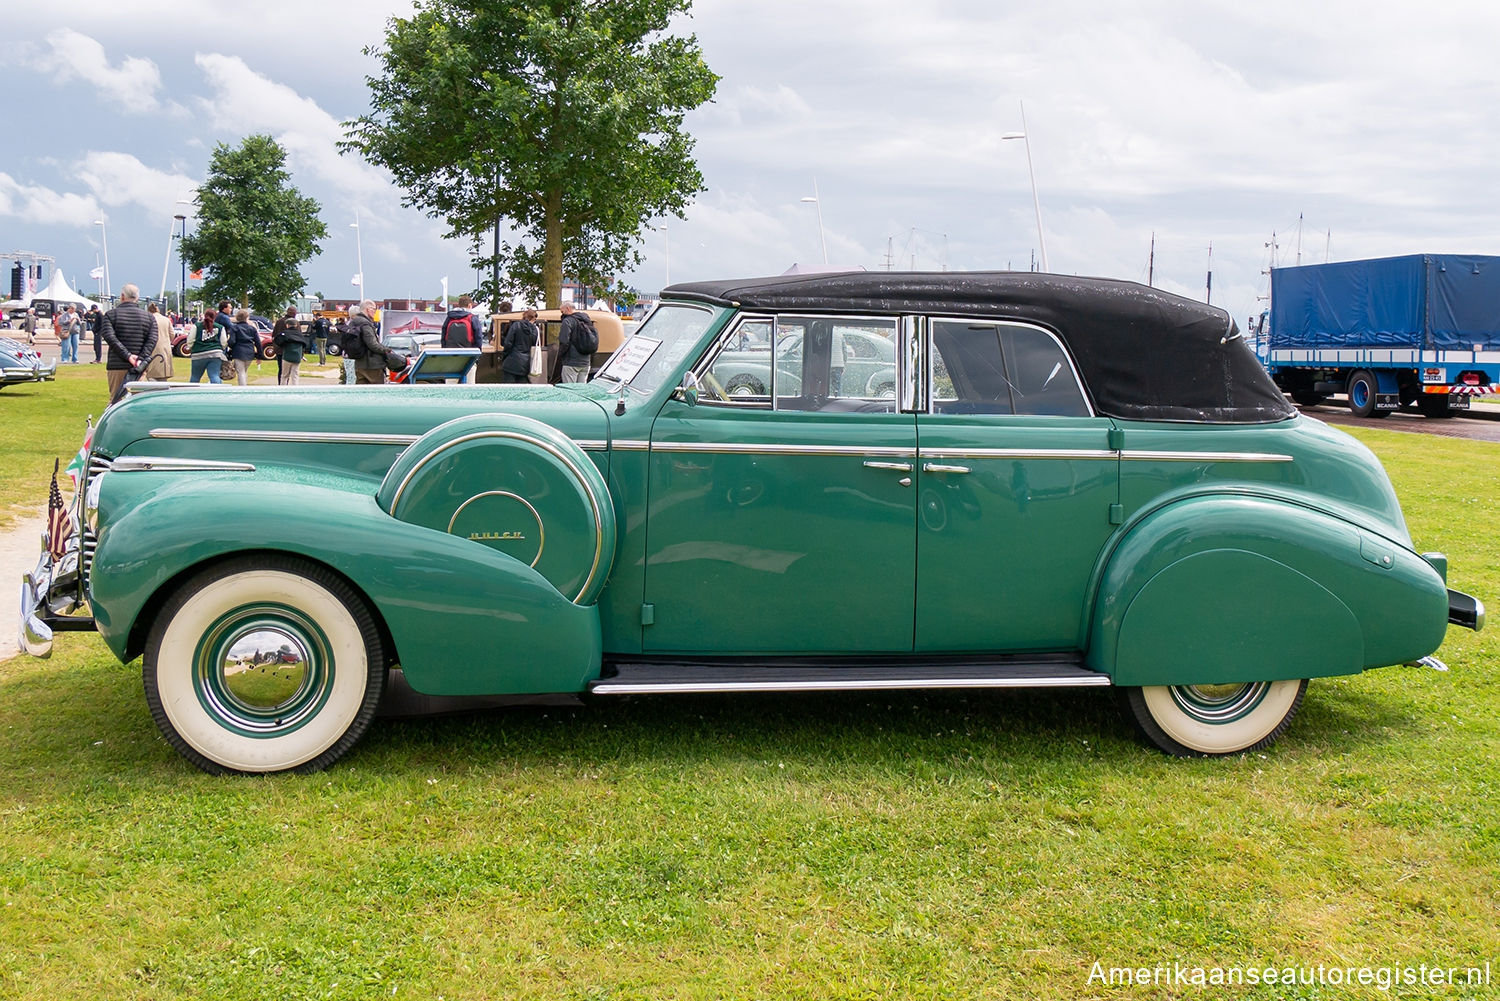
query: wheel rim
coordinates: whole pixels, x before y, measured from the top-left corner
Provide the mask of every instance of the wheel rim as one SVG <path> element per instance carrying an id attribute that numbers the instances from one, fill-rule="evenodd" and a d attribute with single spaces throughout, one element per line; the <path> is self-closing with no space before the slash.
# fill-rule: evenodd
<path id="1" fill-rule="evenodd" d="M 1233 722 L 1251 713 L 1263 701 L 1270 686 L 1266 681 L 1257 683 L 1172 686 L 1170 691 L 1173 701 L 1182 712 L 1194 720 L 1205 724 L 1219 725 Z"/>
<path id="2" fill-rule="evenodd" d="M 1370 392 L 1368 384 L 1364 380 L 1360 380 L 1355 382 L 1353 389 L 1352 396 L 1355 405 L 1362 408 L 1366 406 L 1369 402 Z"/>
<path id="3" fill-rule="evenodd" d="M 310 720 L 327 701 L 335 680 L 329 641 L 317 625 L 293 608 L 271 604 L 254 604 L 235 608 L 216 621 L 198 643 L 194 663 L 194 687 L 202 708 L 222 726 L 242 736 L 270 738 L 293 732 Z"/>

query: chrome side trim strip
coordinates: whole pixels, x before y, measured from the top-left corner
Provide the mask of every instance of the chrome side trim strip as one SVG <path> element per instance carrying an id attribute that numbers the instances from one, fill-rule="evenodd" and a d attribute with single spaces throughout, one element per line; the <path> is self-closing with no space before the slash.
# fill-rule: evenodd
<path id="1" fill-rule="evenodd" d="M 248 441 L 409 446 L 418 439 L 418 435 L 340 432 L 292 431 L 259 431 L 228 429 L 168 428 L 152 428 L 149 437 L 161 439 Z"/>
<path id="2" fill-rule="evenodd" d="M 736 453 L 811 456 L 877 456 L 915 459 L 918 454 L 915 448 L 887 446 L 850 446 L 788 445 L 768 443 L 656 442 L 652 442 L 649 447 L 654 451 L 676 453 Z"/>
<path id="3" fill-rule="evenodd" d="M 642 440 L 616 440 L 608 444 L 611 449 L 617 451 L 649 451 L 651 447 L 651 442 Z"/>
<path id="4" fill-rule="evenodd" d="M 246 463 L 169 457 L 130 456 L 117 459 L 110 469 L 114 472 L 175 471 L 208 471 L 255 472 L 256 468 L 253 464 Z"/>
<path id="5" fill-rule="evenodd" d="M 1120 453 L 1107 449 L 1032 449 L 1010 448 L 938 449 L 919 449 L 921 458 L 983 459 L 1089 459 L 1116 460 Z"/>
<path id="6" fill-rule="evenodd" d="M 1163 451 L 1127 451 L 1120 452 L 1122 460 L 1131 461 L 1172 461 L 1195 462 L 1250 462 L 1273 463 L 1294 462 L 1294 456 L 1284 454 L 1243 452 L 1185 452 Z"/>
<path id="7" fill-rule="evenodd" d="M 681 682 L 660 684 L 600 681 L 589 687 L 591 694 L 683 694 L 751 692 L 832 691 L 855 691 L 954 688 L 1007 688 L 1101 686 L 1111 686 L 1111 680 L 1106 674 L 1093 677 L 1072 676 L 980 679 L 972 678 L 917 678 L 810 681 L 789 681 Z"/>

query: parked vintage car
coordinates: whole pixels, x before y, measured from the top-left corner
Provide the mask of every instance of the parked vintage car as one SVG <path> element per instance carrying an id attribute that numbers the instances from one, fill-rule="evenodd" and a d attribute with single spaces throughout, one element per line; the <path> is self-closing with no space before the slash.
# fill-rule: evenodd
<path id="1" fill-rule="evenodd" d="M 854 321 L 833 327 L 829 379 L 836 391 L 859 392 L 872 397 L 894 397 L 896 377 L 894 331 L 878 323 L 866 327 Z M 741 397 L 765 396 L 769 392 L 773 353 L 770 346 L 771 330 L 768 323 L 742 325 L 738 343 L 727 346 L 716 360 L 714 374 L 727 393 Z M 801 332 L 791 328 L 781 331 L 774 354 L 778 381 L 784 395 L 797 395 L 800 391 L 801 368 L 804 351 Z"/>
<path id="2" fill-rule="evenodd" d="M 47 381 L 55 378 L 57 361 L 45 362 L 35 348 L 8 337 L 0 337 L 0 388 L 16 384 Z"/>
<path id="3" fill-rule="evenodd" d="M 188 759 L 211 772 L 321 769 L 346 754 L 368 727 L 396 666 L 412 690 L 431 695 L 551 696 L 924 688 L 1114 686 L 1145 737 L 1172 755 L 1224 755 L 1266 746 L 1288 726 L 1312 678 L 1422 661 L 1441 646 L 1449 623 L 1482 628 L 1481 602 L 1446 587 L 1447 558 L 1415 549 L 1386 473 L 1363 444 L 1291 408 L 1221 310 L 1131 283 L 1020 273 L 923 274 L 858 273 L 676 285 L 592 383 L 558 386 L 145 389 L 105 413 L 91 441 L 75 546 L 55 563 L 46 555 L 22 584 L 24 648 L 45 656 L 56 628 L 95 628 L 123 662 L 142 657 L 146 701 L 162 733 Z M 868 332 L 895 345 L 896 392 L 833 375 L 832 350 L 840 330 Z M 747 336 L 768 338 L 778 360 L 765 393 L 739 397 L 725 383 Z M 288 648 L 271 678 L 244 666 L 256 652 Z"/>

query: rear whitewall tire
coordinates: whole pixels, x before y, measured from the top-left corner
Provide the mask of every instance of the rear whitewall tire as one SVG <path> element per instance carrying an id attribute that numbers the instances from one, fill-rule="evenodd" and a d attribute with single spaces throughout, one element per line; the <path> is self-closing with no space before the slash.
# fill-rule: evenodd
<path id="1" fill-rule="evenodd" d="M 293 557 L 264 556 L 236 559 L 191 578 L 167 602 L 153 624 L 143 657 L 143 675 L 148 705 L 161 732 L 183 756 L 208 772 L 320 771 L 344 756 L 368 728 L 385 686 L 385 661 L 379 631 L 361 597 L 341 578 L 322 566 Z M 244 652 L 274 645 L 291 649 L 297 659 L 293 665 L 274 660 L 247 667 Z"/>
<path id="2" fill-rule="evenodd" d="M 1123 696 L 1127 713 L 1147 740 L 1167 753 L 1179 756 L 1223 756 L 1269 747 L 1290 724 L 1302 702 L 1309 681 L 1302 679 L 1229 685 L 1177 686 L 1153 686 L 1124 689 Z"/>

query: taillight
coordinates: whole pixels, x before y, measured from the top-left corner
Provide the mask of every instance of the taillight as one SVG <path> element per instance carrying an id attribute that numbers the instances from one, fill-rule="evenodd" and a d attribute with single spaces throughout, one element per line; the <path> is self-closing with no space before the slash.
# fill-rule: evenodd
<path id="1" fill-rule="evenodd" d="M 1481 384 L 1481 378 L 1479 374 L 1474 372 L 1464 372 L 1460 377 L 1463 384 L 1471 386 L 1476 386 Z"/>

